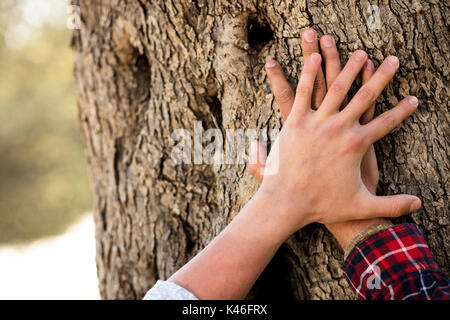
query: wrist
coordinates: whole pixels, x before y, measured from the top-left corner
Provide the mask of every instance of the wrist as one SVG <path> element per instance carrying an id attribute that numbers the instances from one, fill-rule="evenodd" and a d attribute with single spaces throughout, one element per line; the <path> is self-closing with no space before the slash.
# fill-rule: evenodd
<path id="1" fill-rule="evenodd" d="M 343 250 L 346 250 L 351 242 L 360 234 L 366 230 L 373 227 L 380 225 L 384 225 L 389 226 L 393 224 L 389 219 L 381 218 L 375 218 L 377 219 L 363 220 L 356 220 L 344 222 L 342 223 L 326 224 L 327 229 L 331 232 L 338 242 Z"/>
<path id="2" fill-rule="evenodd" d="M 345 260 L 350 252 L 357 246 L 365 241 L 371 236 L 392 226 L 392 224 L 379 224 L 368 228 L 362 231 L 352 239 L 345 249 L 344 252 L 344 260 Z"/>
<path id="3" fill-rule="evenodd" d="M 255 233 L 264 240 L 275 245 L 280 245 L 292 234 L 299 229 L 293 228 L 292 222 L 289 216 L 289 209 L 272 195 L 264 191 L 258 191 L 247 204 L 233 222 L 240 223 L 247 233 L 251 232 Z"/>

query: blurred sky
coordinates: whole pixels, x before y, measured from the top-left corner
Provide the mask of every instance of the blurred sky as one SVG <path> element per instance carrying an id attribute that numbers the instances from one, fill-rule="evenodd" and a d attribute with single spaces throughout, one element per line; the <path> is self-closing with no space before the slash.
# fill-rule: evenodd
<path id="1" fill-rule="evenodd" d="M 94 256 L 95 243 L 92 216 L 85 213 L 92 211 L 92 200 L 85 159 L 77 122 L 77 112 L 72 72 L 72 52 L 69 46 L 72 31 L 66 26 L 70 25 L 70 3 L 65 0 L 0 0 L 0 145 L 0 298 L 62 298 L 98 298 Z"/>

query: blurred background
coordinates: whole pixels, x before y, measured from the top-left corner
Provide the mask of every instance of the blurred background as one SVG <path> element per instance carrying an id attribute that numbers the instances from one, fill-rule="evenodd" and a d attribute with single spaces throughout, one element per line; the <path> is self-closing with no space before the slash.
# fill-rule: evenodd
<path id="1" fill-rule="evenodd" d="M 0 299 L 97 299 L 98 295 L 96 279 L 94 230 L 91 209 L 92 205 L 91 192 L 77 121 L 77 112 L 72 74 L 72 53 L 69 45 L 72 31 L 68 26 L 70 11 L 69 2 L 65 0 L 0 0 L 0 200 Z"/>

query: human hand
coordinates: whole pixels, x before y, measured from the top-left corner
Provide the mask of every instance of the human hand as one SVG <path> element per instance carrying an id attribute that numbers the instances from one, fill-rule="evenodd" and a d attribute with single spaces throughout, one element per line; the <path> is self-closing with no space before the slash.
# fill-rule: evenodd
<path id="1" fill-rule="evenodd" d="M 341 70 L 341 63 L 334 39 L 329 35 L 324 35 L 321 39 L 321 48 L 324 58 L 326 69 L 326 79 L 322 68 L 320 68 L 315 80 L 314 89 L 312 95 L 312 108 L 317 109 L 323 101 L 327 91 L 327 87 L 330 87 Z M 293 91 L 285 76 L 283 71 L 278 62 L 272 61 L 273 67 L 267 68 L 267 74 L 271 83 L 274 96 L 280 110 L 283 120 L 286 120 L 292 108 L 295 96 Z M 362 159 L 361 168 L 361 177 L 368 190 L 373 194 L 375 194 L 379 178 L 376 155 L 372 144 Z M 261 183 L 263 179 L 263 171 L 267 155 L 263 145 L 256 140 L 250 157 L 254 159 L 249 168 L 252 175 Z M 302 35 L 302 52 L 304 59 L 309 59 L 312 53 L 318 52 L 318 44 L 316 34 L 313 29 L 307 29 Z M 369 58 L 364 65 L 361 74 L 362 85 L 366 83 L 374 73 L 374 64 Z M 375 102 L 371 107 L 366 111 L 360 119 L 360 124 L 366 124 L 373 119 L 375 108 Z M 345 99 L 342 108 L 348 103 Z"/>
<path id="2" fill-rule="evenodd" d="M 322 67 L 317 74 L 312 97 L 312 108 L 315 109 L 320 106 L 327 92 L 327 87 L 330 87 L 341 70 L 341 63 L 334 39 L 329 35 L 324 35 L 320 41 L 321 50 L 324 56 L 325 68 L 325 76 Z M 390 225 L 391 223 L 388 219 L 382 218 L 377 218 L 366 220 L 356 220 L 330 224 L 324 224 L 338 241 L 343 248 L 345 249 L 350 241 L 359 233 L 375 225 Z M 277 62 L 273 68 L 267 68 L 267 73 L 272 86 L 274 95 L 283 118 L 285 121 L 290 112 L 294 99 L 294 92 L 287 81 L 283 71 Z M 371 145 L 361 161 L 361 178 L 368 191 L 375 195 L 379 177 L 376 157 L 373 145 Z M 251 151 L 252 164 L 250 166 L 250 171 L 260 183 L 264 179 L 262 174 L 267 155 L 263 145 L 256 140 Z M 304 59 L 308 59 L 312 53 L 318 52 L 318 45 L 316 33 L 313 29 L 307 29 L 302 35 L 302 52 Z M 361 72 L 362 85 L 366 83 L 374 73 L 374 66 L 371 60 L 367 60 Z M 360 119 L 360 124 L 366 124 L 373 118 L 375 107 L 375 102 L 371 107 L 366 111 Z M 342 107 L 346 106 L 346 100 L 345 100 Z"/>
<path id="3" fill-rule="evenodd" d="M 297 229 L 305 224 L 315 221 L 328 223 L 356 219 L 371 218 L 381 216 L 393 217 L 416 210 L 421 206 L 418 198 L 406 195 L 379 197 L 373 196 L 376 187 L 377 175 L 371 177 L 373 188 L 367 179 L 363 179 L 361 169 L 365 171 L 363 163 L 370 163 L 370 152 L 372 143 L 385 135 L 416 109 L 415 103 L 410 104 L 406 98 L 394 108 L 366 125 L 360 125 L 359 120 L 363 114 L 373 114 L 373 103 L 398 67 L 398 60 L 394 57 L 388 58 L 374 75 L 360 90 L 345 110 L 339 112 L 339 108 L 343 101 L 351 84 L 367 60 L 367 55 L 361 51 L 357 51 L 341 73 L 335 77 L 336 81 L 330 86 L 330 90 L 324 97 L 319 94 L 313 95 L 313 102 L 323 100 L 318 111 L 310 109 L 314 80 L 320 68 L 320 55 L 312 54 L 306 60 L 295 98 L 287 87 L 283 88 L 283 82 L 271 82 L 283 116 L 288 118 L 277 142 L 269 157 L 268 167 L 272 161 L 279 162 L 279 170 L 276 174 L 265 177 L 260 191 L 273 198 L 280 197 L 279 203 L 287 216 L 287 221 Z M 268 74 L 272 73 L 272 79 L 277 72 L 281 74 L 287 84 L 281 69 L 276 63 L 268 63 Z M 293 109 L 289 115 L 289 106 L 293 103 Z M 326 64 L 327 80 L 330 74 Z"/>

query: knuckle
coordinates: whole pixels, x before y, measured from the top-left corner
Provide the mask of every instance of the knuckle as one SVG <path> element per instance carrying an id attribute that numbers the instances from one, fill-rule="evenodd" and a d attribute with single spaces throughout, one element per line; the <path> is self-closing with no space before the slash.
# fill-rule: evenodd
<path id="1" fill-rule="evenodd" d="M 331 86 L 329 92 L 330 90 L 332 94 L 335 95 L 341 96 L 346 95 L 347 91 L 345 85 L 340 82 L 335 81 Z"/>
<path id="2" fill-rule="evenodd" d="M 320 89 L 325 87 L 325 82 L 323 78 L 321 77 L 316 77 L 315 81 L 314 82 L 314 89 Z"/>
<path id="3" fill-rule="evenodd" d="M 384 127 L 386 127 L 390 129 L 390 130 L 394 129 L 397 125 L 397 121 L 395 116 L 390 112 L 387 112 L 383 114 L 382 113 L 381 118 L 382 122 Z"/>
<path id="4" fill-rule="evenodd" d="M 279 92 L 275 94 L 275 98 L 277 102 L 282 104 L 286 103 L 290 101 L 295 97 L 291 88 L 284 88 Z"/>
<path id="5" fill-rule="evenodd" d="M 375 94 L 374 90 L 366 86 L 362 86 L 358 93 L 360 99 L 371 102 L 375 100 Z"/>
<path id="6" fill-rule="evenodd" d="M 302 127 L 302 122 L 303 114 L 298 112 L 293 109 L 291 114 L 286 122 L 284 123 L 283 128 L 287 127 L 286 128 L 286 130 L 290 132 L 294 132 L 300 128 Z"/>
<path id="7" fill-rule="evenodd" d="M 336 119 L 330 123 L 328 127 L 328 131 L 331 136 L 333 136 L 341 132 L 344 127 L 344 122 L 339 120 L 340 119 Z"/>
<path id="8" fill-rule="evenodd" d="M 403 212 L 401 203 L 398 201 L 392 201 L 390 205 L 390 208 L 392 216 L 400 216 L 402 213 Z"/>
<path id="9" fill-rule="evenodd" d="M 346 153 L 352 153 L 356 152 L 360 150 L 364 144 L 364 136 L 360 133 L 353 132 L 349 134 L 348 134 L 345 140 L 345 145 L 344 149 Z"/>
<path id="10" fill-rule="evenodd" d="M 311 97 L 312 91 L 310 87 L 300 84 L 297 86 L 297 90 L 296 94 L 301 98 L 306 98 Z"/>
<path id="11" fill-rule="evenodd" d="M 296 114 L 292 114 L 295 116 L 291 117 L 290 115 L 290 118 L 284 123 L 283 128 L 286 127 L 286 129 L 290 131 L 295 130 L 299 127 L 299 123 L 300 121 Z"/>
<path id="12" fill-rule="evenodd" d="M 310 45 L 307 44 L 303 44 L 302 46 L 302 50 L 304 58 L 304 60 L 305 62 L 307 57 L 308 57 L 312 54 L 316 52 L 314 48 Z"/>

